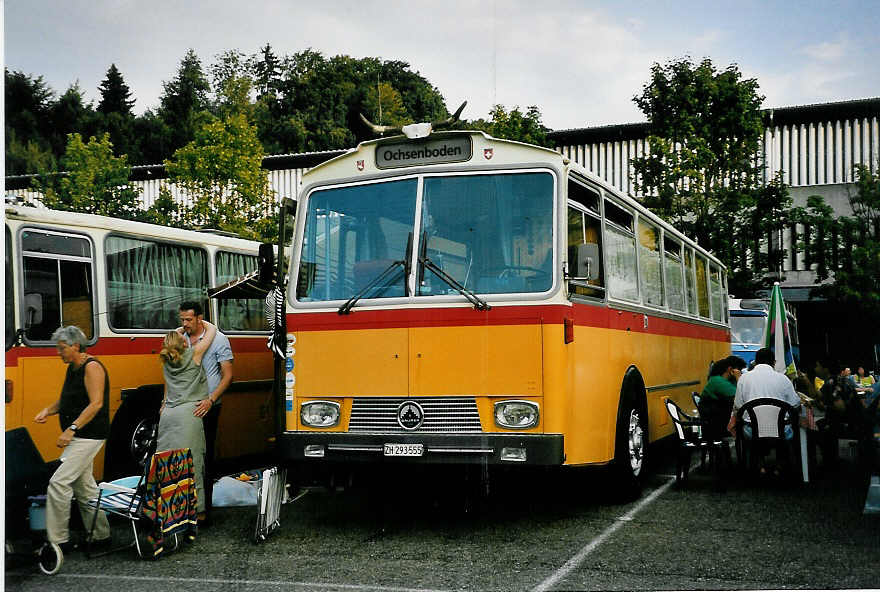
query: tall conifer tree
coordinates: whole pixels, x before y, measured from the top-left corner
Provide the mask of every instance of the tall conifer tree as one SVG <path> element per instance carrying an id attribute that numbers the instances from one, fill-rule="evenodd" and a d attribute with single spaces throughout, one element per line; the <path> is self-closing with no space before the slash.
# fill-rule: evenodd
<path id="1" fill-rule="evenodd" d="M 131 98 L 131 91 L 124 81 L 123 77 L 115 65 L 111 64 L 104 79 L 99 87 L 101 99 L 96 110 L 105 115 L 112 113 L 119 113 L 125 115 L 131 116 L 135 100 Z"/>

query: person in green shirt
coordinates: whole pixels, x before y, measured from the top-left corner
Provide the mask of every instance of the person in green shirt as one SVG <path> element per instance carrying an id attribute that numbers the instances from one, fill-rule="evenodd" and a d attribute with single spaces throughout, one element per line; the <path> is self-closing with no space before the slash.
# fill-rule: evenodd
<path id="1" fill-rule="evenodd" d="M 736 392 L 736 383 L 747 363 L 739 356 L 731 355 L 714 363 L 711 370 L 709 379 L 700 396 L 699 409 L 700 416 L 703 426 L 703 432 L 706 437 L 712 439 L 719 439 L 725 437 L 732 410 L 734 397 Z"/>

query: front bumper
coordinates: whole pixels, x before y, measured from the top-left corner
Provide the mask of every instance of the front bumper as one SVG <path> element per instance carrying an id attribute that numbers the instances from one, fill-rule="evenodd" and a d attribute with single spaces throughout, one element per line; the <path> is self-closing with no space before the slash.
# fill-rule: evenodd
<path id="1" fill-rule="evenodd" d="M 379 462 L 417 464 L 475 464 L 549 466 L 560 465 L 564 462 L 563 436 L 559 434 L 511 434 L 499 433 L 477 434 L 396 433 L 392 434 L 378 433 L 309 432 L 284 432 L 277 437 L 277 451 L 283 461 L 350 463 L 355 462 Z M 424 452 L 422 456 L 384 456 L 384 444 L 423 444 Z M 525 461 L 501 460 L 503 448 L 525 448 Z M 306 446 L 323 446 L 324 457 L 307 457 L 304 452 Z"/>

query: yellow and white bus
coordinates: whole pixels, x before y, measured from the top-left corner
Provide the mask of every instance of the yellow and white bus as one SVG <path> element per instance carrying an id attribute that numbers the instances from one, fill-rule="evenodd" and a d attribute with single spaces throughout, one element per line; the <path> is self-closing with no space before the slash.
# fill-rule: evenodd
<path id="1" fill-rule="evenodd" d="M 356 463 L 530 465 L 611 465 L 620 484 L 634 492 L 641 486 L 649 443 L 673 433 L 663 400 L 689 401 L 691 391 L 700 389 L 712 361 L 730 354 L 725 268 L 721 262 L 636 202 L 553 150 L 489 137 L 483 133 L 449 131 L 412 139 L 400 136 L 367 142 L 305 173 L 298 201 L 286 301 L 287 360 L 283 394 L 287 426 L 278 436 L 278 454 L 302 471 Z"/>
<path id="2" fill-rule="evenodd" d="M 111 430 L 105 453 L 96 458 L 95 475 L 112 477 L 131 472 L 158 417 L 164 381 L 158 355 L 165 332 L 179 325 L 178 305 L 185 300 L 203 300 L 206 317 L 228 335 L 235 356 L 234 381 L 224 396 L 217 443 L 218 458 L 229 458 L 270 452 L 269 440 L 275 430 L 272 400 L 272 360 L 265 346 L 268 329 L 262 302 L 255 300 L 207 300 L 206 287 L 227 282 L 256 268 L 259 244 L 213 233 L 177 229 L 101 216 L 22 206 L 5 207 L 5 393 L 5 429 L 27 428 L 46 462 L 59 458 L 57 423 L 36 424 L 33 419 L 40 410 L 58 398 L 66 370 L 50 337 L 60 325 L 78 325 L 90 340 L 89 351 L 99 357 L 109 371 Z"/>

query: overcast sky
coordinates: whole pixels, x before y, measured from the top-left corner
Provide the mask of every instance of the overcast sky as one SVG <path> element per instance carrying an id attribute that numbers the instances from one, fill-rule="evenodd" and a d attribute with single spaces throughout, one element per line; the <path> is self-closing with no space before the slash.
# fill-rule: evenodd
<path id="1" fill-rule="evenodd" d="M 719 69 L 735 62 L 747 77 L 756 77 L 768 108 L 880 96 L 880 0 L 695 2 L 538 1 L 432 2 L 385 0 L 299 2 L 280 0 L 4 0 L 4 47 L 6 68 L 42 77 L 58 95 L 78 80 L 88 100 L 98 100 L 98 87 L 111 63 L 116 64 L 136 99 L 135 112 L 157 107 L 163 81 L 172 79 L 188 47 L 196 50 L 206 72 L 217 54 L 232 48 L 252 55 L 268 42 L 279 57 L 312 47 L 328 56 L 340 54 L 406 61 L 440 90 L 450 111 L 467 99 L 466 119 L 485 117 L 495 102 L 508 107 L 538 105 L 546 126 L 557 130 L 645 120 L 632 101 L 649 77 L 650 65 L 689 55 L 698 60 L 709 56 Z"/>

